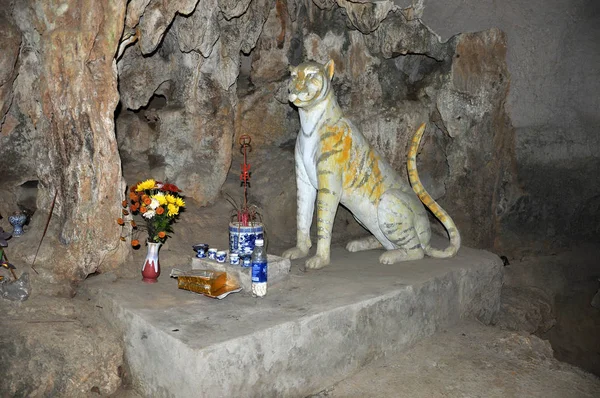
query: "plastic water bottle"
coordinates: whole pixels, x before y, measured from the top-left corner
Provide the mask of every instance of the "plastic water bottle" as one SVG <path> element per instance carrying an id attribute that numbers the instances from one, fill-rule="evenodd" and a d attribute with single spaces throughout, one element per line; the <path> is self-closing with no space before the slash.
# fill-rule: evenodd
<path id="1" fill-rule="evenodd" d="M 258 238 L 255 242 L 255 247 L 251 258 L 252 268 L 251 285 L 252 295 L 255 297 L 262 297 L 266 295 L 267 291 L 267 271 L 268 267 L 267 260 L 267 254 L 264 248 L 264 241 Z"/>

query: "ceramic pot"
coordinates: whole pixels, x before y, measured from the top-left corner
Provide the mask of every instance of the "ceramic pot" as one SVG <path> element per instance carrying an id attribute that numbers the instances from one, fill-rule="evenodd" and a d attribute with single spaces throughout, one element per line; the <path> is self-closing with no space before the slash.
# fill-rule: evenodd
<path id="1" fill-rule="evenodd" d="M 255 222 L 250 224 L 249 226 L 244 226 L 237 222 L 231 222 L 229 225 L 229 249 L 230 253 L 237 253 L 240 255 L 250 252 L 251 253 L 254 249 L 256 239 L 264 239 L 264 227 L 262 223 Z"/>
<path id="2" fill-rule="evenodd" d="M 24 234 L 23 226 L 26 222 L 27 220 L 27 216 L 23 213 L 21 211 L 17 211 L 7 218 L 9 222 L 13 227 L 12 237 L 19 237 Z"/>
<path id="3" fill-rule="evenodd" d="M 162 243 L 147 242 L 147 254 L 142 270 L 143 282 L 148 283 L 156 283 L 160 273 L 159 254 L 159 250 Z"/>

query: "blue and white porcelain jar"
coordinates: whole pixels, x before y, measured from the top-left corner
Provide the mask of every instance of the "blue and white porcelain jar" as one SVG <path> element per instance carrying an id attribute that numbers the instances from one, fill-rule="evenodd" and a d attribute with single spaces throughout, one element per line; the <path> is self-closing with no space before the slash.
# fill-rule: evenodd
<path id="1" fill-rule="evenodd" d="M 253 222 L 248 226 L 243 226 L 238 222 L 233 222 L 229 224 L 229 249 L 230 253 L 237 253 L 241 255 L 245 252 L 252 252 L 254 249 L 256 239 L 264 239 L 264 227 L 262 223 Z"/>
<path id="2" fill-rule="evenodd" d="M 12 237 L 19 237 L 24 234 L 23 226 L 26 222 L 27 221 L 27 217 L 24 213 L 20 211 L 17 211 L 7 218 L 9 222 L 13 227 Z"/>

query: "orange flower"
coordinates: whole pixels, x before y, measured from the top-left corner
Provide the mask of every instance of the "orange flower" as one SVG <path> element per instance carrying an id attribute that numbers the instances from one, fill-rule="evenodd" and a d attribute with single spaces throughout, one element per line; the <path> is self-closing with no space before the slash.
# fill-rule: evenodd
<path id="1" fill-rule="evenodd" d="M 132 228 L 136 228 L 137 226 L 134 220 L 132 220 L 130 221 Z"/>
<path id="2" fill-rule="evenodd" d="M 140 244 L 139 240 L 135 239 L 131 241 L 131 245 L 132 247 L 136 247 L 140 245 Z"/>
<path id="3" fill-rule="evenodd" d="M 160 215 L 164 213 L 164 208 L 161 206 L 159 206 L 156 210 L 156 214 Z"/>
<path id="4" fill-rule="evenodd" d="M 132 201 L 137 202 L 139 199 L 138 195 L 133 192 L 130 192 L 129 197 Z"/>
<path id="5" fill-rule="evenodd" d="M 117 221 L 118 224 L 120 225 L 124 225 L 124 220 L 122 218 L 118 218 Z"/>
<path id="6" fill-rule="evenodd" d="M 144 193 L 141 197 L 141 201 L 145 201 L 148 197 L 149 199 L 149 196 L 145 194 Z"/>
<path id="7" fill-rule="evenodd" d="M 137 188 L 137 184 L 132 186 L 131 185 L 130 190 L 131 192 L 135 192 Z"/>
<path id="8" fill-rule="evenodd" d="M 147 210 L 147 208 L 145 206 L 141 206 L 140 209 L 140 211 L 143 215 Z"/>
<path id="9" fill-rule="evenodd" d="M 122 207 L 126 208 L 127 206 L 127 200 L 123 200 L 122 203 Z"/>
<path id="10" fill-rule="evenodd" d="M 161 231 L 158 233 L 158 237 L 161 239 L 163 239 L 166 235 L 167 234 L 163 231 Z"/>
<path id="11" fill-rule="evenodd" d="M 147 197 L 143 200 L 144 204 L 149 205 L 150 205 L 151 201 L 150 197 L 146 196 Z"/>
<path id="12" fill-rule="evenodd" d="M 129 212 L 125 209 L 122 210 L 123 215 L 129 215 Z"/>
<path id="13" fill-rule="evenodd" d="M 132 204 L 130 207 L 130 211 L 132 212 L 136 212 L 138 210 L 138 206 L 140 206 L 136 203 L 137 204 Z"/>

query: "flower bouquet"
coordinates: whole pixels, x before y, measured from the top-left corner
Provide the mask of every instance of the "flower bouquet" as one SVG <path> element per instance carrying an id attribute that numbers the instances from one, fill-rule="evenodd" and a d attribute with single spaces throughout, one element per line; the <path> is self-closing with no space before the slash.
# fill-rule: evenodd
<path id="1" fill-rule="evenodd" d="M 138 183 L 130 188 L 129 195 L 129 201 L 124 200 L 122 204 L 124 208 L 122 212 L 124 218 L 119 218 L 117 221 L 121 226 L 125 225 L 124 217 L 129 221 L 132 230 L 145 229 L 148 234 L 147 242 L 148 252 L 142 270 L 143 281 L 149 283 L 155 283 L 160 273 L 160 268 L 158 256 L 159 246 L 166 241 L 168 232 L 172 232 L 171 224 L 176 220 L 181 210 L 185 207 L 185 203 L 180 195 L 181 190 L 175 185 L 149 179 Z M 145 223 L 145 227 L 138 227 L 131 214 L 140 214 Z M 140 241 L 135 238 L 131 240 L 132 247 L 140 247 Z M 121 240 L 126 241 L 125 237 L 121 235 Z"/>
<path id="2" fill-rule="evenodd" d="M 123 217 L 129 217 L 129 221 L 133 230 L 144 229 L 148 232 L 148 242 L 159 243 L 164 243 L 168 237 L 167 233 L 172 232 L 171 224 L 176 220 L 181 210 L 185 207 L 185 203 L 180 194 L 181 190 L 175 184 L 164 183 L 151 179 L 139 182 L 130 188 L 129 197 L 129 201 L 123 201 Z M 145 227 L 140 228 L 130 215 L 132 214 L 140 214 L 145 222 Z M 132 239 L 131 245 L 137 248 L 140 244 L 138 239 Z M 117 221 L 119 225 L 125 225 L 125 219 L 120 217 Z M 121 240 L 127 240 L 122 235 Z"/>

